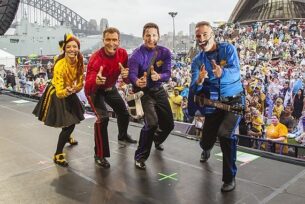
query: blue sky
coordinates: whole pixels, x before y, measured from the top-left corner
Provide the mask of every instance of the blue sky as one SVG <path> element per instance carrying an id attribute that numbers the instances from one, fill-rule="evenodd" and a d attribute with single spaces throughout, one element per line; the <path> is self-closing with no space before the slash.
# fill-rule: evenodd
<path id="1" fill-rule="evenodd" d="M 172 31 L 172 19 L 167 12 L 174 11 L 179 13 L 175 18 L 175 24 L 176 32 L 181 31 L 188 35 L 188 27 L 191 22 L 195 23 L 202 20 L 206 20 L 211 22 L 216 21 L 227 21 L 238 0 L 62 0 L 58 1 L 76 12 L 86 19 L 95 19 L 99 22 L 101 18 L 107 18 L 110 26 L 117 27 L 122 32 L 128 34 L 132 34 L 137 36 L 141 36 L 142 28 L 145 23 L 150 22 L 154 22 L 159 25 L 161 34 L 164 34 Z"/>

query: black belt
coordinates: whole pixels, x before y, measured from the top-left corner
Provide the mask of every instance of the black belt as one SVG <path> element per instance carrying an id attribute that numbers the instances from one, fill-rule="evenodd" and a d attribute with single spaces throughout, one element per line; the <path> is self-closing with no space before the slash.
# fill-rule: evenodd
<path id="1" fill-rule="evenodd" d="M 104 91 L 107 92 L 111 91 L 115 88 L 113 87 L 108 87 L 110 88 L 105 88 Z"/>
<path id="2" fill-rule="evenodd" d="M 232 101 L 232 100 L 240 97 L 243 96 L 243 93 L 239 93 L 237 94 L 232 96 L 228 96 L 226 97 L 222 96 L 220 97 L 220 101 L 225 102 Z"/>
<path id="3" fill-rule="evenodd" d="M 156 92 L 162 89 L 162 87 L 154 87 L 150 88 L 146 87 L 142 89 L 144 92 L 148 92 L 146 91 L 151 92 Z"/>

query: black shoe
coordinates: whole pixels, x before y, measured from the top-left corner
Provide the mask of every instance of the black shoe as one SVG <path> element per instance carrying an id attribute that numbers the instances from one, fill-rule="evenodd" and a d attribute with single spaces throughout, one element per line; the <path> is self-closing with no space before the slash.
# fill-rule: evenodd
<path id="1" fill-rule="evenodd" d="M 160 151 L 163 151 L 164 150 L 164 146 L 161 144 L 159 144 L 155 143 L 155 148 Z"/>
<path id="2" fill-rule="evenodd" d="M 203 150 L 201 154 L 200 162 L 204 163 L 205 162 L 210 158 L 210 150 Z"/>
<path id="3" fill-rule="evenodd" d="M 137 143 L 137 140 L 132 139 L 130 135 L 126 135 L 128 136 L 122 138 L 118 138 L 119 141 L 124 141 L 128 143 Z"/>
<path id="4" fill-rule="evenodd" d="M 95 155 L 95 162 L 97 166 L 104 168 L 110 168 L 110 164 L 104 156 L 104 158 L 100 158 Z"/>
<path id="5" fill-rule="evenodd" d="M 142 161 L 135 161 L 135 166 L 140 169 L 143 170 L 147 169 L 146 168 L 146 166 L 144 162 Z"/>
<path id="6" fill-rule="evenodd" d="M 221 188 L 221 191 L 224 192 L 229 192 L 234 190 L 236 186 L 236 183 L 234 178 L 232 181 L 228 183 L 224 182 Z"/>

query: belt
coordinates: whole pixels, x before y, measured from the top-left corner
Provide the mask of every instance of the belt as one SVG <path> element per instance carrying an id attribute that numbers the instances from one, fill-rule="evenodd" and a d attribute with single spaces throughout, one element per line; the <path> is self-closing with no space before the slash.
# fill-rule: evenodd
<path id="1" fill-rule="evenodd" d="M 148 91 L 158 91 L 162 88 L 160 87 L 154 87 L 150 88 L 147 88 Z"/>
<path id="2" fill-rule="evenodd" d="M 220 96 L 220 101 L 226 102 L 231 101 L 234 99 L 238 98 L 244 95 L 242 94 L 244 93 L 238 93 L 238 94 L 231 96 L 223 97 L 225 96 Z"/>
<path id="3" fill-rule="evenodd" d="M 104 91 L 107 92 L 111 91 L 115 88 L 113 87 L 108 87 L 110 88 L 105 88 Z"/>

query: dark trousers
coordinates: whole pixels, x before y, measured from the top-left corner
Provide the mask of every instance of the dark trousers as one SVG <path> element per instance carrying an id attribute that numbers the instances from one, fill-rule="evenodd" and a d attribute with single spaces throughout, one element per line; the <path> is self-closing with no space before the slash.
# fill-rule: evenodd
<path id="1" fill-rule="evenodd" d="M 235 176 L 237 171 L 236 163 L 237 138 L 234 134 L 234 132 L 239 123 L 241 116 L 237 115 L 233 113 L 220 110 L 216 110 L 214 113 L 206 115 L 204 125 L 202 131 L 202 136 L 200 141 L 200 145 L 203 150 L 211 150 L 216 142 L 217 136 L 219 139 L 221 148 L 223 156 L 223 176 L 222 180 L 225 182 L 231 182 Z M 232 104 L 241 102 L 241 97 L 239 97 L 228 103 Z"/>
<path id="2" fill-rule="evenodd" d="M 58 143 L 57 142 L 57 147 L 55 155 L 60 154 L 63 152 L 63 149 L 65 145 L 69 140 L 70 136 L 72 133 L 75 127 L 75 124 L 72 125 L 67 127 L 62 128 L 62 130 L 59 136 Z"/>
<path id="3" fill-rule="evenodd" d="M 156 90 L 145 90 L 141 100 L 142 105 L 144 113 L 144 126 L 141 130 L 139 144 L 137 149 L 135 153 L 135 160 L 140 161 L 145 161 L 149 157 L 151 148 L 153 141 L 157 144 L 160 144 L 164 142 L 174 127 L 173 117 L 168 98 L 167 94 L 163 88 L 160 88 Z"/>
<path id="4" fill-rule="evenodd" d="M 109 143 L 108 136 L 108 130 L 107 130 L 109 118 L 108 113 L 105 102 L 111 107 L 117 116 L 117 122 L 118 126 L 119 138 L 123 138 L 127 136 L 127 130 L 129 122 L 129 115 L 124 101 L 121 97 L 116 88 L 111 89 L 113 90 L 107 91 L 102 90 L 98 90 L 93 95 L 87 96 L 89 104 L 95 113 L 97 118 L 94 126 L 95 144 L 95 154 L 100 158 L 106 157 L 110 157 Z"/>

